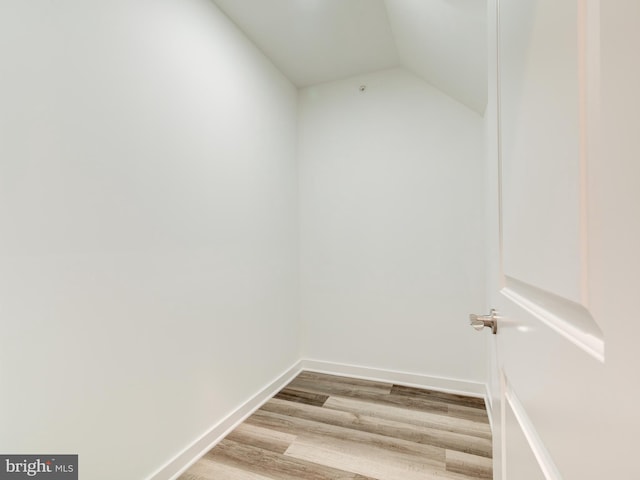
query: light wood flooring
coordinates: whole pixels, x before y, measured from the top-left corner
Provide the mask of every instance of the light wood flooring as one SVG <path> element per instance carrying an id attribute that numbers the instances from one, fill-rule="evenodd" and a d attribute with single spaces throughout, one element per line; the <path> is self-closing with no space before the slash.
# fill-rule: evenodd
<path id="1" fill-rule="evenodd" d="M 347 480 L 411 480 L 444 479 L 463 480 L 492 478 L 492 452 L 491 433 L 483 399 L 474 398 L 383 383 L 309 372 L 303 372 L 218 444 L 181 476 L 179 480 Z"/>

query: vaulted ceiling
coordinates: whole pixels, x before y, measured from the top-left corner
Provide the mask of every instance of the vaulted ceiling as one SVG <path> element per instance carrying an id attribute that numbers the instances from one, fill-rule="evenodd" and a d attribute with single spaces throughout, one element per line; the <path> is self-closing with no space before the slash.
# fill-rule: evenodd
<path id="1" fill-rule="evenodd" d="M 481 114 L 485 110 L 487 77 L 486 0 L 213 0 L 295 85 L 302 87 L 392 67 L 403 66 L 445 93 Z"/>

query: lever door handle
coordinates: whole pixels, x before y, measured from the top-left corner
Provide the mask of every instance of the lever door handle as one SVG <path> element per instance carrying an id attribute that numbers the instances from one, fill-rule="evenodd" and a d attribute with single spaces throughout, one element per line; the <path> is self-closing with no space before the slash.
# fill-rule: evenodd
<path id="1" fill-rule="evenodd" d="M 490 314 L 488 315 L 482 315 L 470 314 L 470 325 L 475 329 L 479 331 L 483 330 L 486 327 L 491 328 L 493 334 L 497 334 L 497 313 L 495 309 L 491 309 Z"/>

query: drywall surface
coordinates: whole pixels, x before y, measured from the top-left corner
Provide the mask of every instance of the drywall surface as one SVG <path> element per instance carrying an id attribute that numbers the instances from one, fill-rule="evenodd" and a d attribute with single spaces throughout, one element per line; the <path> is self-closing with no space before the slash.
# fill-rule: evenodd
<path id="1" fill-rule="evenodd" d="M 208 0 L 8 1 L 0 2 L 0 325 L 0 453 L 79 453 L 81 479 L 144 479 L 299 359 L 297 288 L 296 90 Z"/>
<path id="2" fill-rule="evenodd" d="M 487 0 L 456 1 L 385 0 L 389 20 L 402 65 L 441 90 L 481 114 L 485 111 L 487 101 L 487 23 L 486 18 Z"/>
<path id="3" fill-rule="evenodd" d="M 468 314 L 484 308 L 484 163 L 483 118 L 402 69 L 395 69 L 300 90 L 300 115 L 299 138 L 301 227 L 301 304 L 303 323 L 303 355 L 308 358 L 467 380 L 484 382 L 486 338 L 468 325 Z"/>

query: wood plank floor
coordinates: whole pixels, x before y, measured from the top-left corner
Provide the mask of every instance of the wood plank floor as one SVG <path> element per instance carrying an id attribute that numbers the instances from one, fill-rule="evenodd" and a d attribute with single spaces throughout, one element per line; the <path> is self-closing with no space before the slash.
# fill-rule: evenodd
<path id="1" fill-rule="evenodd" d="M 492 453 L 491 434 L 484 403 L 481 399 L 383 383 L 309 372 L 303 372 L 183 474 L 179 480 L 367 480 L 492 479 Z"/>

